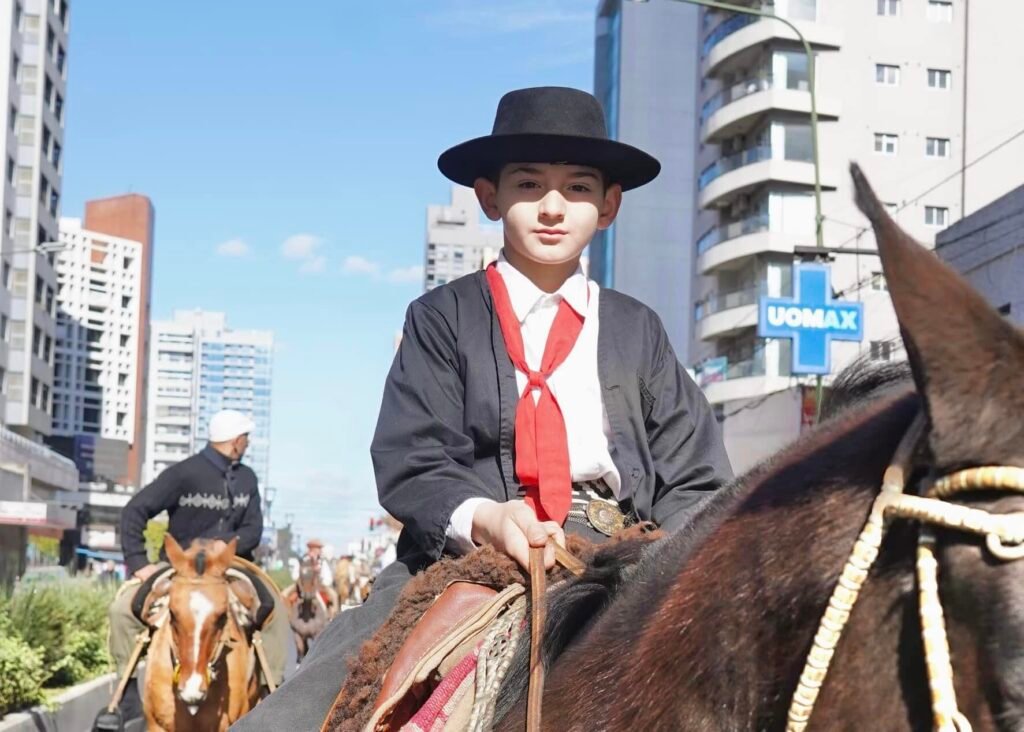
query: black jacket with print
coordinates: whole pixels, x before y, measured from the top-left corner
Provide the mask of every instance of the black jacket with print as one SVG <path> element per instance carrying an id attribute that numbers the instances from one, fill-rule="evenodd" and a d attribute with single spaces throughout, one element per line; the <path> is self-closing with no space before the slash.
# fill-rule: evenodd
<path id="1" fill-rule="evenodd" d="M 256 475 L 248 466 L 230 461 L 208 445 L 200 452 L 166 469 L 151 483 L 137 493 L 124 508 L 121 520 L 122 547 L 128 572 L 133 573 L 148 563 L 143 532 L 149 519 L 166 510 L 169 517 L 168 531 L 185 549 L 196 538 L 231 540 L 238 536 L 237 555 L 250 560 L 261 538 L 263 522 Z M 166 561 L 166 555 L 161 547 L 160 558 Z"/>

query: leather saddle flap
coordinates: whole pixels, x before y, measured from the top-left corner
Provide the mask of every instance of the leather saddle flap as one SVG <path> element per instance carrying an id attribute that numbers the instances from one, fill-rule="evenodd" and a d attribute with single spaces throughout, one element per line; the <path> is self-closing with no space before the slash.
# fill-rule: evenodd
<path id="1" fill-rule="evenodd" d="M 499 592 L 488 586 L 459 580 L 450 584 L 419 620 L 400 650 L 384 678 L 380 693 L 374 705 L 374 714 L 365 728 L 367 732 L 397 729 L 409 719 L 429 696 L 432 690 L 430 682 L 436 679 L 437 671 L 448 656 L 462 646 L 470 639 L 486 630 L 505 608 L 526 591 L 522 585 L 514 584 Z"/>

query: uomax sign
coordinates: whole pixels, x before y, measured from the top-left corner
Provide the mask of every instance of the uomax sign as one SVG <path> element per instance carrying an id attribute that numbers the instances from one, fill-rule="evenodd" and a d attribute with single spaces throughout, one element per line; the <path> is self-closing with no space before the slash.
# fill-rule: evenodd
<path id="1" fill-rule="evenodd" d="M 830 374 L 830 345 L 833 340 L 863 341 L 863 304 L 840 302 L 832 299 L 829 268 L 824 265 L 794 265 L 794 298 L 761 298 L 759 309 L 758 334 L 763 337 L 792 339 L 792 373 L 797 374 Z"/>

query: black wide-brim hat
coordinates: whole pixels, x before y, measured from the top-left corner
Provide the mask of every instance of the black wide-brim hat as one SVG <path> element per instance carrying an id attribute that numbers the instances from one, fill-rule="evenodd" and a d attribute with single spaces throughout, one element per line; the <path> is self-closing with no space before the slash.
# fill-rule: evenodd
<path id="1" fill-rule="evenodd" d="M 624 190 L 634 189 L 651 181 L 659 174 L 661 166 L 656 158 L 634 147 L 608 138 L 603 110 L 600 103 L 593 95 L 576 89 L 561 87 L 536 87 L 509 92 L 500 100 L 491 134 L 462 143 L 444 152 L 438 159 L 438 168 L 449 180 L 471 187 L 477 178 L 494 176 L 507 163 L 557 163 L 589 166 L 602 171 L 610 183 L 619 183 Z"/>

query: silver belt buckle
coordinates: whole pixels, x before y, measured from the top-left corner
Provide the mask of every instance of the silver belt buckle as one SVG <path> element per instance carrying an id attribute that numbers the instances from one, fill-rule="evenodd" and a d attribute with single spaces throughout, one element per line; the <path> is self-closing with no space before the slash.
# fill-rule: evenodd
<path id="1" fill-rule="evenodd" d="M 625 527 L 625 517 L 619 507 L 606 501 L 592 498 L 587 505 L 585 511 L 588 521 L 594 529 L 607 536 L 611 537 Z"/>

